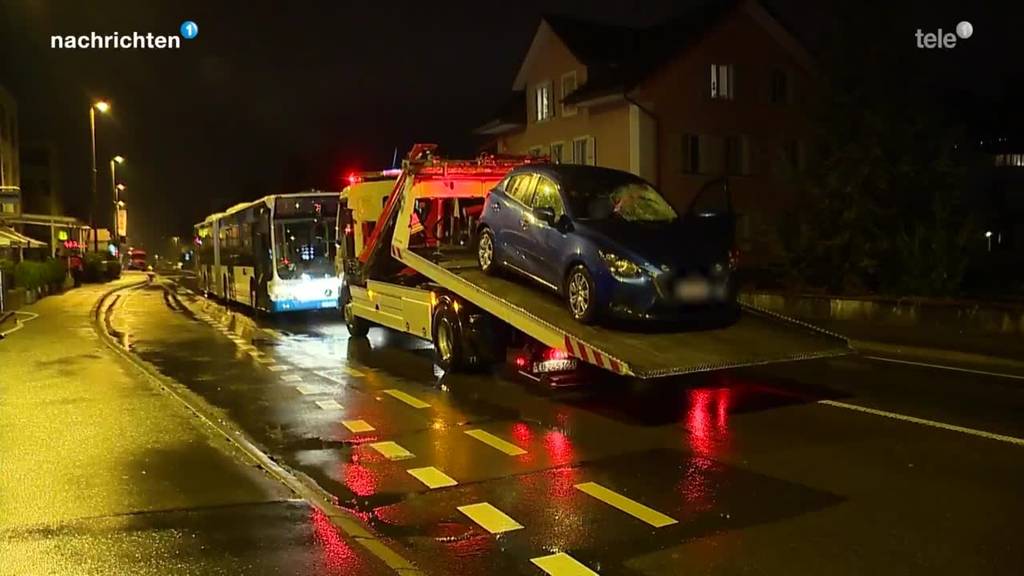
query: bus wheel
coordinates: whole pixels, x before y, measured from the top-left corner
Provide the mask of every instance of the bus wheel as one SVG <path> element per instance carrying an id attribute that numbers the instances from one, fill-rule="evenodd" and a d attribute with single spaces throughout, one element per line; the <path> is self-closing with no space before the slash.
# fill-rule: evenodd
<path id="1" fill-rule="evenodd" d="M 464 370 L 467 366 L 464 349 L 462 343 L 462 337 L 459 318 L 457 313 L 451 306 L 442 306 L 435 314 L 433 325 L 434 362 L 445 372 Z"/>
<path id="2" fill-rule="evenodd" d="M 351 337 L 362 338 L 367 335 L 371 324 L 366 319 L 355 316 L 351 303 L 351 294 L 347 285 L 342 288 L 341 303 L 346 326 Z"/>

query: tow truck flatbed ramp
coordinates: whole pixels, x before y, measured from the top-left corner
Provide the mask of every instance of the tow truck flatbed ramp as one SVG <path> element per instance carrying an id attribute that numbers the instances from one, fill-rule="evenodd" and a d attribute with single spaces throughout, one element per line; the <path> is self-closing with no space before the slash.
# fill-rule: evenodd
<path id="1" fill-rule="evenodd" d="M 845 338 L 791 319 L 744 305 L 738 321 L 726 327 L 677 331 L 641 327 L 633 331 L 586 325 L 573 320 L 563 302 L 553 294 L 511 278 L 491 276 L 482 272 L 475 262 L 464 257 L 456 259 L 429 258 L 406 250 L 397 252 L 399 257 L 435 282 L 545 344 L 565 351 L 581 360 L 616 373 L 644 378 L 652 378 L 780 362 L 845 355 L 853 352 Z"/>

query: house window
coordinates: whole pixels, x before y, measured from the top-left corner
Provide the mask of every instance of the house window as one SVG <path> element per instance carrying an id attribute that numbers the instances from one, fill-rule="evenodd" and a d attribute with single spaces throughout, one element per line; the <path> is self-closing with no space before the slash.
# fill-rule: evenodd
<path id="1" fill-rule="evenodd" d="M 699 136 L 692 134 L 682 134 L 682 173 L 695 174 L 700 173 L 701 149 Z"/>
<path id="2" fill-rule="evenodd" d="M 784 153 L 788 164 L 791 169 L 796 172 L 802 171 L 804 167 L 802 143 L 798 140 L 790 140 L 785 143 Z"/>
<path id="3" fill-rule="evenodd" d="M 726 137 L 725 142 L 726 173 L 729 175 L 741 176 L 750 174 L 750 148 L 749 137 L 743 135 Z"/>
<path id="4" fill-rule="evenodd" d="M 555 142 L 550 145 L 550 160 L 552 163 L 559 164 L 564 161 L 564 142 Z"/>
<path id="5" fill-rule="evenodd" d="M 544 121 L 549 119 L 553 116 L 552 97 L 552 86 L 550 81 L 537 85 L 535 96 L 536 120 L 538 122 Z"/>
<path id="6" fill-rule="evenodd" d="M 577 108 L 575 105 L 565 104 L 564 100 L 576 90 L 577 86 L 577 81 L 576 70 L 561 75 L 561 99 L 562 97 L 561 112 L 562 116 L 571 116 L 577 114 Z"/>
<path id="7" fill-rule="evenodd" d="M 710 69 L 711 73 L 710 96 L 713 99 L 732 100 L 734 97 L 734 68 L 732 65 L 712 64 Z"/>
<path id="8" fill-rule="evenodd" d="M 596 165 L 596 143 L 593 137 L 586 136 L 573 139 L 573 156 L 572 160 L 574 164 Z"/>
<path id="9" fill-rule="evenodd" d="M 771 76 L 771 83 L 770 102 L 778 104 L 790 103 L 790 98 L 787 74 L 783 71 L 778 69 L 773 69 Z"/>

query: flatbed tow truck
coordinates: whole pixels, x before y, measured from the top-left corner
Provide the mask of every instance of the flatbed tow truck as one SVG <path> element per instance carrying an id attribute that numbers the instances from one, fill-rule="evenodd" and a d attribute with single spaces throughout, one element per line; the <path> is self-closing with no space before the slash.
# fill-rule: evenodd
<path id="1" fill-rule="evenodd" d="M 475 249 L 477 219 L 487 193 L 513 168 L 537 159 L 488 157 L 461 162 L 436 157 L 434 144 L 415 145 L 401 171 L 386 183 L 379 178 L 349 186 L 341 195 L 347 204 L 338 220 L 343 240 L 338 254 L 344 277 L 340 302 L 350 334 L 364 337 L 371 325 L 383 326 L 433 341 L 437 365 L 446 370 L 468 369 L 505 359 L 522 375 L 553 385 L 573 381 L 579 362 L 620 375 L 644 379 L 746 366 L 850 354 L 851 350 L 846 339 L 816 327 L 744 305 L 736 322 L 716 327 L 626 330 L 581 324 L 573 319 L 559 298 L 514 277 L 486 275 L 478 266 Z M 372 226 L 372 233 L 357 244 L 352 231 Z"/>

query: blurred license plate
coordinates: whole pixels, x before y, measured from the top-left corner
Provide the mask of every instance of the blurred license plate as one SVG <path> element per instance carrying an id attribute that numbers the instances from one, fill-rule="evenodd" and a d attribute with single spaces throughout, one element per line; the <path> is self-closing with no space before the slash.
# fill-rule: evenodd
<path id="1" fill-rule="evenodd" d="M 549 360 L 533 363 L 533 373 L 543 373 L 567 371 L 574 370 L 577 363 L 576 359 L 560 359 L 556 360 Z"/>
<path id="2" fill-rule="evenodd" d="M 702 301 L 709 299 L 711 288 L 710 284 L 706 279 L 700 278 L 687 278 L 677 282 L 675 289 L 676 297 L 683 301 Z"/>

